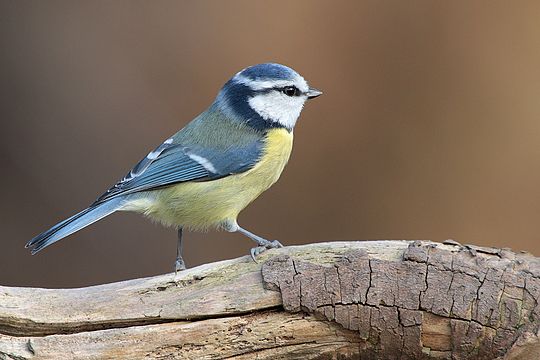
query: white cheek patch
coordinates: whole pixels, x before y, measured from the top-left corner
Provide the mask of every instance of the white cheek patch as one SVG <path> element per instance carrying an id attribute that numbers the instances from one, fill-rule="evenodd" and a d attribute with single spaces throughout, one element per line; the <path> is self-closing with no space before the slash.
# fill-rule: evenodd
<path id="1" fill-rule="evenodd" d="M 306 98 L 303 96 L 294 96 L 290 97 L 278 91 L 272 91 L 268 93 L 257 95 L 249 99 L 249 104 L 253 110 L 257 112 L 263 119 L 279 123 L 289 129 L 293 129 L 303 107 Z"/>

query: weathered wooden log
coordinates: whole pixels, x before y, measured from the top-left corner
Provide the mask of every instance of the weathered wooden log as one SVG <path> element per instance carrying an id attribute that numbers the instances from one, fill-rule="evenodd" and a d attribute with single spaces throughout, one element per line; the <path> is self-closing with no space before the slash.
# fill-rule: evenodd
<path id="1" fill-rule="evenodd" d="M 225 359 L 495 359 L 540 359 L 540 260 L 528 254 L 517 254 L 508 250 L 415 241 L 374 241 L 370 242 L 339 242 L 294 246 L 269 251 L 261 255 L 257 264 L 247 257 L 199 266 L 179 273 L 76 289 L 49 289 L 0 287 L 0 359 Z"/>

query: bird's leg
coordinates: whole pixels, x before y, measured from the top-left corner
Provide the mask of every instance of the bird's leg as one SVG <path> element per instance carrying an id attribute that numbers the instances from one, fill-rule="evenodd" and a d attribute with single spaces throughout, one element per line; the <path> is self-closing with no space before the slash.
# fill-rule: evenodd
<path id="1" fill-rule="evenodd" d="M 258 246 L 250 250 L 251 255 L 252 259 L 256 262 L 256 256 L 268 249 L 284 247 L 279 241 L 275 240 L 271 241 L 263 238 L 246 230 L 241 227 L 236 223 L 231 224 L 226 224 L 225 229 L 231 232 L 239 232 L 258 243 Z"/>
<path id="2" fill-rule="evenodd" d="M 185 263 L 182 256 L 182 242 L 183 228 L 179 226 L 178 231 L 177 250 L 177 254 L 175 264 L 175 273 L 179 273 L 177 272 L 186 269 Z"/>

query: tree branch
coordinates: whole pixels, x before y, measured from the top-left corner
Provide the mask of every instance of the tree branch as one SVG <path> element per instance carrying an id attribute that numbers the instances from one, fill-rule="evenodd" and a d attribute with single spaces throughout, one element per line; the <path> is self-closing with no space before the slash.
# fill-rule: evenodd
<path id="1" fill-rule="evenodd" d="M 183 272 L 77 289 L 47 289 L 0 287 L 0 359 L 135 359 L 140 358 L 235 359 L 312 359 L 329 358 L 352 359 L 497 359 L 536 359 L 540 357 L 540 260 L 528 254 L 516 254 L 508 250 L 415 241 L 375 241 L 371 242 L 338 242 L 288 247 L 263 253 L 256 264 L 246 257 L 200 266 Z"/>

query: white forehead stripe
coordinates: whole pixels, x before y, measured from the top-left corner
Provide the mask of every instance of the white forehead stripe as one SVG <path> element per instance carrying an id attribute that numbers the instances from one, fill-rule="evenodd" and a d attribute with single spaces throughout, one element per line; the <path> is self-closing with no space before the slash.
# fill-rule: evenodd
<path id="1" fill-rule="evenodd" d="M 253 90 L 258 90 L 269 89 L 277 87 L 283 87 L 287 86 L 294 85 L 303 92 L 308 92 L 309 88 L 306 81 L 300 75 L 296 75 L 290 80 L 255 80 L 249 79 L 240 73 L 234 76 L 234 80 L 239 83 L 243 84 L 249 87 Z"/>
<path id="2" fill-rule="evenodd" d="M 193 160 L 197 162 L 210 172 L 215 173 L 217 173 L 217 171 L 213 164 L 207 159 L 204 157 L 194 154 L 188 154 L 189 157 Z"/>

